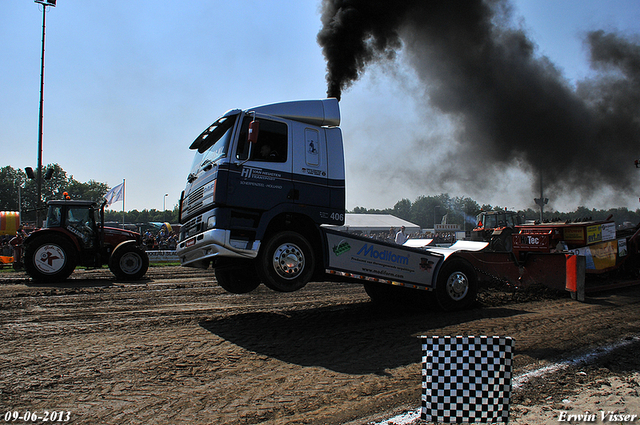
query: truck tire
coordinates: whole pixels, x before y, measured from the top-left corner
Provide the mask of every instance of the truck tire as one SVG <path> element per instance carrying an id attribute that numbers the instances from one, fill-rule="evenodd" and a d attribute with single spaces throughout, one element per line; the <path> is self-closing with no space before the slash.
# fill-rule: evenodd
<path id="1" fill-rule="evenodd" d="M 445 262 L 439 272 L 435 289 L 437 302 L 443 310 L 448 311 L 460 310 L 468 307 L 475 302 L 477 295 L 477 278 L 474 269 L 465 260 L 454 258 Z"/>
<path id="2" fill-rule="evenodd" d="M 110 271 L 120 280 L 138 280 L 142 278 L 148 270 L 149 260 L 146 252 L 136 245 L 132 243 L 124 243 L 117 246 L 112 253 L 108 263 Z"/>
<path id="3" fill-rule="evenodd" d="M 241 264 L 226 265 L 214 268 L 215 275 L 218 285 L 228 292 L 235 294 L 241 294 L 248 293 L 254 290 L 259 286 L 261 282 L 252 264 L 248 263 L 239 263 Z"/>
<path id="4" fill-rule="evenodd" d="M 77 253 L 75 248 L 72 243 L 62 236 L 53 234 L 47 234 L 36 238 L 35 240 L 27 242 L 25 247 L 24 264 L 25 269 L 31 278 L 37 282 L 61 282 L 66 280 L 74 270 L 77 264 Z"/>
<path id="5" fill-rule="evenodd" d="M 258 260 L 258 273 L 267 287 L 273 290 L 281 292 L 292 292 L 300 289 L 308 283 L 313 275 L 315 266 L 315 258 L 313 250 L 306 238 L 296 232 L 284 231 L 275 235 L 267 241 Z"/>

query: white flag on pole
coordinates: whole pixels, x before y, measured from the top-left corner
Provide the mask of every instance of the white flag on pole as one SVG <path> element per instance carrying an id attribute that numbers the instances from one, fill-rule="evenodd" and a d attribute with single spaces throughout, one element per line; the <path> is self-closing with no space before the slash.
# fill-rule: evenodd
<path id="1" fill-rule="evenodd" d="M 106 202 L 106 206 L 109 206 L 114 203 L 124 199 L 124 182 L 114 187 L 109 191 L 106 193 L 105 198 Z"/>

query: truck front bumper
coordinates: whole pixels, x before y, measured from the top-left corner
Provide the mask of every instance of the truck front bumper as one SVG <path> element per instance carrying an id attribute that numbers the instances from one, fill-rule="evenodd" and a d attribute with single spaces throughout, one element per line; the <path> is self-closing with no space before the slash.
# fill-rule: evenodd
<path id="1" fill-rule="evenodd" d="M 249 242 L 231 239 L 230 230 L 218 229 L 211 229 L 193 236 L 179 243 L 176 252 L 182 266 L 202 268 L 208 268 L 210 261 L 216 257 L 247 259 L 251 259 L 256 258 L 260 245 L 260 241 Z"/>

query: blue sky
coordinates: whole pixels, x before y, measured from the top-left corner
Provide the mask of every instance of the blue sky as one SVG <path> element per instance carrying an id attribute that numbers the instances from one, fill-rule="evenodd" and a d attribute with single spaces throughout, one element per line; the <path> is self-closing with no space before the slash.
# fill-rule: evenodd
<path id="1" fill-rule="evenodd" d="M 200 132 L 226 110 L 286 100 L 320 98 L 326 96 L 325 62 L 315 38 L 321 26 L 319 1 L 286 0 L 275 2 L 237 0 L 232 2 L 197 0 L 182 2 L 112 0 L 108 2 L 80 0 L 59 0 L 56 8 L 47 8 L 44 147 L 43 164 L 57 163 L 78 181 L 96 180 L 114 186 L 126 179 L 126 209 L 161 209 L 166 198 L 167 209 L 177 205 L 193 156 L 187 147 Z M 469 196 L 479 202 L 516 208 L 532 207 L 531 177 L 514 168 L 502 178 L 510 184 L 471 194 L 452 176 L 452 184 L 445 187 L 427 187 L 392 179 L 377 179 L 371 172 L 387 162 L 402 163 L 413 156 L 411 148 L 400 143 L 425 122 L 410 97 L 416 83 L 412 81 L 411 71 L 399 63 L 397 67 L 373 66 L 342 96 L 341 107 L 347 166 L 347 207 L 390 208 L 400 199 L 448 192 L 452 196 Z M 0 166 L 35 167 L 37 162 L 38 113 L 42 7 L 30 0 L 5 1 L 0 16 L 2 75 L 0 82 L 0 141 L 3 153 Z M 590 73 L 582 41 L 585 31 L 596 29 L 616 30 L 626 34 L 640 34 L 640 2 L 593 0 L 513 0 L 514 14 L 537 45 L 539 54 L 548 56 L 570 81 L 580 80 Z M 614 200 L 621 205 L 611 205 L 612 194 L 604 192 L 589 201 L 597 208 L 620 206 L 639 208 L 638 198 Z M 585 199 L 567 196 L 552 205 L 565 212 L 577 208 Z M 431 159 L 425 158 L 423 164 L 410 163 L 428 176 Z M 121 202 L 111 208 L 122 209 Z M 430 119 L 438 126 L 436 115 Z"/>

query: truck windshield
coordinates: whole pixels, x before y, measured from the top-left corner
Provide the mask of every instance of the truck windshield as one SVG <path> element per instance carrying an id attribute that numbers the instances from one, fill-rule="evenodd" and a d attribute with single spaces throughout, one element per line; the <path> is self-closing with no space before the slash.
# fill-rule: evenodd
<path id="1" fill-rule="evenodd" d="M 226 155 L 230 142 L 234 125 L 237 118 L 237 114 L 232 116 L 222 117 L 206 129 L 191 145 L 191 149 L 197 150 L 192 166 L 191 173 L 196 175 L 200 169 Z"/>

